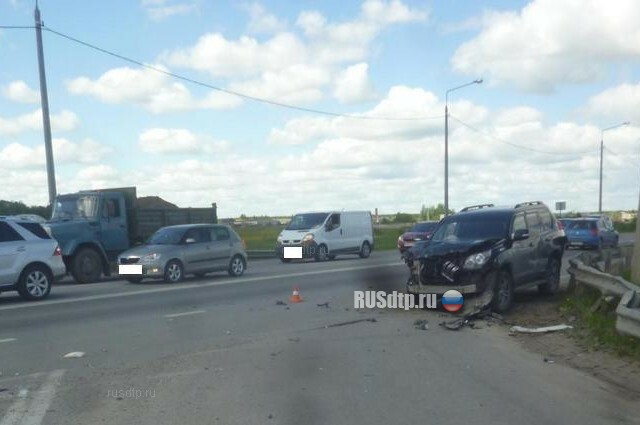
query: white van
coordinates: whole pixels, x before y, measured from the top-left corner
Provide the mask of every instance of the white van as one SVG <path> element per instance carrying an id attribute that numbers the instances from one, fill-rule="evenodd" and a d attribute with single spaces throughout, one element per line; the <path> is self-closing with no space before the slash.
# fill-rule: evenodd
<path id="1" fill-rule="evenodd" d="M 284 252 L 286 247 L 302 247 L 302 258 L 313 258 L 317 261 L 332 260 L 339 254 L 356 254 L 363 258 L 368 258 L 374 246 L 373 227 L 372 217 L 370 211 L 341 211 L 339 212 L 315 212 L 303 213 L 294 215 L 290 222 L 277 238 L 276 247 L 276 255 L 284 262 L 288 262 L 292 258 L 285 258 Z"/>

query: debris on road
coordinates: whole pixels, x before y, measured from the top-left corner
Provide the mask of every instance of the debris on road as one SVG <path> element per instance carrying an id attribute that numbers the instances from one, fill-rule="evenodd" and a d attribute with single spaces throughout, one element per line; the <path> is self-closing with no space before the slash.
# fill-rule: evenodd
<path id="1" fill-rule="evenodd" d="M 330 328 L 344 326 L 358 323 L 363 322 L 370 322 L 374 323 L 378 320 L 374 318 L 366 318 L 368 319 L 363 319 L 355 320 L 328 325 L 327 325 L 320 329 L 326 328 Z"/>
<path id="2" fill-rule="evenodd" d="M 544 357 L 543 361 L 546 363 L 552 364 L 556 362 L 555 361 L 547 358 L 548 357 Z"/>
<path id="3" fill-rule="evenodd" d="M 226 332 L 226 335 L 230 335 L 231 333 L 231 331 L 230 330 L 226 330 L 225 334 Z"/>
<path id="4" fill-rule="evenodd" d="M 414 326 L 416 329 L 423 330 L 428 330 L 429 328 L 428 321 L 423 319 L 419 320 L 417 320 L 414 322 Z"/>
<path id="5" fill-rule="evenodd" d="M 64 355 L 63 358 L 81 358 L 85 356 L 85 353 L 83 352 L 71 352 Z"/>
<path id="6" fill-rule="evenodd" d="M 329 303 L 328 301 L 324 303 L 317 304 L 318 307 L 322 307 L 329 308 Z"/>
<path id="7" fill-rule="evenodd" d="M 519 326 L 513 326 L 510 328 L 510 332 L 529 333 L 543 333 L 559 331 L 567 329 L 571 329 L 574 327 L 564 324 L 559 325 L 549 326 L 546 327 L 530 328 Z"/>
<path id="8" fill-rule="evenodd" d="M 469 323 L 469 320 L 468 320 L 464 318 L 459 318 L 454 320 L 448 321 L 444 321 L 440 323 L 440 326 L 442 326 L 449 330 L 456 330 L 456 331 L 460 329 Z"/>
<path id="9" fill-rule="evenodd" d="M 281 300 L 277 300 L 275 304 L 278 305 L 286 305 L 284 306 L 288 305 L 283 301 Z"/>

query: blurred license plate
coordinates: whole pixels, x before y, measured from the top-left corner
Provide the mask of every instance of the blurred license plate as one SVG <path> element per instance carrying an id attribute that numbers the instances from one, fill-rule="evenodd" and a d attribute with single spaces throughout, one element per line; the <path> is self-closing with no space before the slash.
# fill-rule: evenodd
<path id="1" fill-rule="evenodd" d="M 136 264 L 122 265 L 123 264 L 119 265 L 119 274 L 124 275 L 141 275 L 142 273 L 142 265 L 140 264 Z"/>

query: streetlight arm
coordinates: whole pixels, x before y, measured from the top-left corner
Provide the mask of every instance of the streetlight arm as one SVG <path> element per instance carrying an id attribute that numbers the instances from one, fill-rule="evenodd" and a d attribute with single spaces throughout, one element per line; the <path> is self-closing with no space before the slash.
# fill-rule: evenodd
<path id="1" fill-rule="evenodd" d="M 475 84 L 481 84 L 483 81 L 483 79 L 478 79 L 468 83 L 452 88 L 447 90 L 445 94 L 445 106 L 448 102 L 448 97 L 449 93 L 462 88 Z"/>

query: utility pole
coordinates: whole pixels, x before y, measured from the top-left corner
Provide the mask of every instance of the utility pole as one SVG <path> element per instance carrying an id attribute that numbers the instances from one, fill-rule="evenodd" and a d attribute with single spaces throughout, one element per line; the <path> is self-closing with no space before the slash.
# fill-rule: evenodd
<path id="1" fill-rule="evenodd" d="M 39 69 L 40 90 L 41 100 L 41 106 L 43 118 L 43 123 L 45 147 L 47 173 L 49 200 L 49 205 L 53 207 L 56 195 L 56 189 L 55 172 L 52 143 L 48 98 L 45 71 L 42 37 L 42 25 L 37 0 L 34 13 L 37 45 L 37 50 Z"/>

